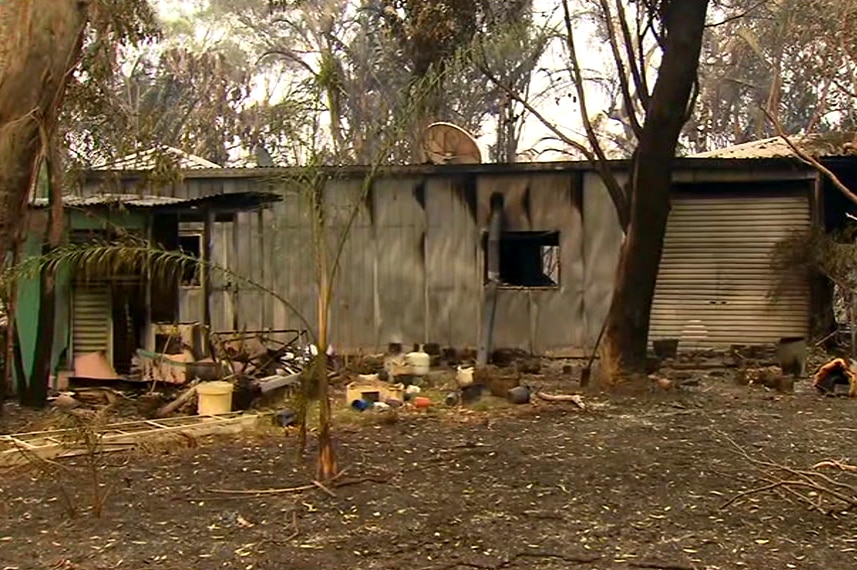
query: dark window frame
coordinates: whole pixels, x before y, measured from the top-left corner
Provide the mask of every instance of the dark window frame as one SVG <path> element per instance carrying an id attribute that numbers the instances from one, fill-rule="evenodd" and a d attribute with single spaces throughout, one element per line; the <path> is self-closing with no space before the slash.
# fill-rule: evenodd
<path id="1" fill-rule="evenodd" d="M 181 231 L 178 237 L 178 251 L 184 255 L 192 257 L 198 260 L 201 259 L 202 242 L 203 237 L 201 232 L 189 231 Z M 200 273 L 198 264 L 188 262 L 183 264 L 182 271 L 180 277 L 180 285 L 184 288 L 197 288 L 201 287 Z M 192 241 L 196 247 L 189 247 Z"/>
<path id="2" fill-rule="evenodd" d="M 557 230 L 537 230 L 533 231 L 502 231 L 500 235 L 500 257 L 499 261 L 500 279 L 499 287 L 506 289 L 558 289 L 561 285 L 562 272 L 561 263 L 561 232 Z M 488 232 L 483 232 L 482 239 L 483 259 L 483 279 L 487 283 Z"/>

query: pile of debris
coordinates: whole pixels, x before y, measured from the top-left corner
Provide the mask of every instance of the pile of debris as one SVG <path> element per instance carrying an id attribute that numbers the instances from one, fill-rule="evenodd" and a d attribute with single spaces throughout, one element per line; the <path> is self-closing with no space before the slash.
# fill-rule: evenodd
<path id="1" fill-rule="evenodd" d="M 471 361 L 450 366 L 450 356 L 439 351 L 428 352 L 433 348 L 428 346 L 415 346 L 412 352 L 404 353 L 399 345 L 391 345 L 386 354 L 377 356 L 372 363 L 381 362 L 376 366 L 363 366 L 354 380 L 347 385 L 345 396 L 346 405 L 360 413 L 367 410 L 386 411 L 400 408 L 427 409 L 435 404 L 422 387 L 433 383 L 427 378 L 440 369 L 444 380 L 441 387 L 447 390 L 442 399 L 447 406 L 474 405 L 487 395 L 516 405 L 529 404 L 534 396 L 549 402 L 571 402 L 582 409 L 586 407 L 579 395 L 553 395 L 532 389 L 526 382 L 526 377 L 541 374 L 541 362 L 527 354 L 520 355 L 515 351 L 496 351 L 492 356 L 493 364 L 477 367 Z M 454 372 L 454 382 L 450 383 L 449 372 Z"/>
<path id="2" fill-rule="evenodd" d="M 149 417 L 165 417 L 178 412 L 195 413 L 193 407 L 200 384 L 209 385 L 213 382 L 228 382 L 231 386 L 231 410 L 245 410 L 294 388 L 300 385 L 300 375 L 317 354 L 315 347 L 307 342 L 307 334 L 300 331 L 263 331 L 215 334 L 208 338 L 198 324 L 173 325 L 170 334 L 156 335 L 157 350 L 138 349 L 132 361 L 130 374 L 118 375 L 103 351 L 79 355 L 74 360 L 74 369 L 58 379 L 59 396 L 54 399 L 54 404 L 63 407 L 74 407 L 84 404 L 114 404 L 117 396 L 133 394 L 142 415 Z"/>

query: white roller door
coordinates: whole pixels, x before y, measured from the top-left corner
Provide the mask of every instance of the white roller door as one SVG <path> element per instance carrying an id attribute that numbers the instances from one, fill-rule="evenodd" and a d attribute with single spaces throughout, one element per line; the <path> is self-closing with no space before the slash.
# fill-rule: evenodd
<path id="1" fill-rule="evenodd" d="M 772 284 L 781 277 L 774 274 L 770 266 L 771 253 L 776 243 L 792 231 L 808 228 L 811 222 L 809 202 L 806 196 L 753 197 L 709 197 L 688 196 L 673 198 L 657 285 L 650 328 L 650 340 L 679 337 L 682 348 L 724 347 L 733 344 L 759 344 L 775 342 L 783 337 L 808 335 L 809 325 L 809 283 L 794 279 L 774 304 L 769 297 Z"/>
<path id="2" fill-rule="evenodd" d="M 108 285 L 103 282 L 76 282 L 73 290 L 72 307 L 72 343 L 74 356 L 95 352 L 105 352 L 109 361 L 111 357 L 111 314 L 110 293 Z"/>

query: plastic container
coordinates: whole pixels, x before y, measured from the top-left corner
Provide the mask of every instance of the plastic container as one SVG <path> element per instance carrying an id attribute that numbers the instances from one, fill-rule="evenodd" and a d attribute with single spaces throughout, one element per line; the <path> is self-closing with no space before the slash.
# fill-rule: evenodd
<path id="1" fill-rule="evenodd" d="M 463 388 L 472 385 L 474 381 L 474 367 L 465 367 L 459 366 L 457 369 L 456 380 L 459 386 L 459 387 Z"/>
<path id="2" fill-rule="evenodd" d="M 416 397 L 413 401 L 414 406 L 418 409 L 424 409 L 428 408 L 432 405 L 432 401 L 426 397 Z"/>
<path id="3" fill-rule="evenodd" d="M 212 415 L 227 414 L 232 411 L 232 404 L 233 384 L 223 381 L 201 382 L 197 387 L 198 400 L 197 409 L 198 415 Z"/>
<path id="4" fill-rule="evenodd" d="M 430 370 L 430 364 L 431 358 L 429 354 L 421 351 L 409 352 L 405 357 L 406 362 L 412 374 L 416 376 L 425 376 L 429 374 Z"/>

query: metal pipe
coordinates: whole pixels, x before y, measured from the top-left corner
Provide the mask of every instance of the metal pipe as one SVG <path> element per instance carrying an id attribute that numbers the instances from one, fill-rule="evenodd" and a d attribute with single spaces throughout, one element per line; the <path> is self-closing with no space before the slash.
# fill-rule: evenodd
<path id="1" fill-rule="evenodd" d="M 485 294 L 483 308 L 483 325 L 481 330 L 479 348 L 477 354 L 477 366 L 483 366 L 487 363 L 493 340 L 493 329 L 496 312 L 497 291 L 500 281 L 500 235 L 502 227 L 503 205 L 503 195 L 496 193 L 491 196 L 490 206 L 489 229 L 486 255 L 487 273 L 487 282 L 485 286 Z"/>

